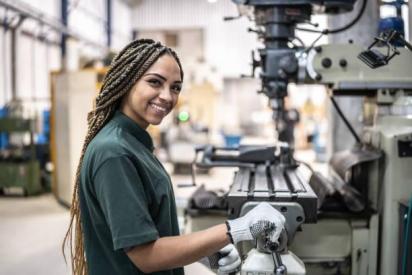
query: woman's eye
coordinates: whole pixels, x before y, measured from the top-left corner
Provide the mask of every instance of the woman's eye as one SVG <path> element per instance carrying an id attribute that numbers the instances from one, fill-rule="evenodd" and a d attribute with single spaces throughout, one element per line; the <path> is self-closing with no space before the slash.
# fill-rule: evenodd
<path id="1" fill-rule="evenodd" d="M 183 88 L 179 85 L 174 85 L 176 86 L 172 86 L 172 91 L 176 93 L 180 93 L 182 89 Z"/>
<path id="2" fill-rule="evenodd" d="M 151 85 L 156 87 L 161 85 L 161 81 L 160 81 L 156 79 L 152 79 L 148 80 L 149 84 L 151 84 Z"/>

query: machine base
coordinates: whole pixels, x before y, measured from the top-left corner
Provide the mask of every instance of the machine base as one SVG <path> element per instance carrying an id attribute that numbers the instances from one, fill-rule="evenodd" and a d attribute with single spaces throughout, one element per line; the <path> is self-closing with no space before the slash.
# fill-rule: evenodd
<path id="1" fill-rule="evenodd" d="M 269 275 L 276 275 L 274 272 L 274 262 L 271 254 L 259 252 L 257 249 L 252 249 L 248 254 L 248 255 L 242 266 L 240 275 L 258 275 L 262 274 Z M 281 255 L 282 263 L 286 266 L 288 275 L 305 275 L 306 271 L 304 263 L 292 252 L 288 251 L 288 252 Z"/>

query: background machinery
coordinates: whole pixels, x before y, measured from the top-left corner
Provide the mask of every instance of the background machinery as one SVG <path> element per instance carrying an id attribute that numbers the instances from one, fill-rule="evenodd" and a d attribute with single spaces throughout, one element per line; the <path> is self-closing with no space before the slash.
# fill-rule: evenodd
<path id="1" fill-rule="evenodd" d="M 37 125 L 38 119 L 31 117 L 23 117 L 23 105 L 17 100 L 10 103 L 6 106 L 0 109 L 0 193 L 5 194 L 22 194 L 26 196 L 38 194 L 42 192 L 50 191 L 50 172 L 47 166 L 49 160 L 48 139 L 48 111 L 43 111 L 42 124 L 42 131 L 39 133 Z"/>

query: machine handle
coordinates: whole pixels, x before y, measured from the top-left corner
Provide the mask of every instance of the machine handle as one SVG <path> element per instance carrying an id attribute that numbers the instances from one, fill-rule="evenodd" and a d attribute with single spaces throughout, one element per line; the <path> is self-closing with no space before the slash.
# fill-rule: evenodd
<path id="1" fill-rule="evenodd" d="M 274 262 L 274 274 L 277 275 L 286 275 L 287 269 L 285 265 L 282 262 L 280 254 L 277 252 L 273 252 L 272 255 Z"/>

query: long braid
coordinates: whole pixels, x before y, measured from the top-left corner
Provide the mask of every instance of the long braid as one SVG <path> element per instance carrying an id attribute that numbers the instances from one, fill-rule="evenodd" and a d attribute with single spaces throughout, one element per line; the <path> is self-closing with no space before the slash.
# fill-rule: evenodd
<path id="1" fill-rule="evenodd" d="M 72 270 L 73 275 L 87 275 L 87 265 L 85 257 L 83 234 L 81 223 L 81 218 L 79 196 L 80 173 L 85 153 L 89 144 L 97 134 L 110 119 L 118 107 L 121 100 L 132 88 L 135 83 L 160 56 L 166 53 L 174 57 L 180 68 L 182 82 L 183 80 L 183 70 L 179 59 L 176 53 L 171 49 L 164 46 L 158 42 L 148 39 L 140 39 L 130 43 L 114 58 L 110 67 L 105 77 L 100 91 L 95 101 L 95 109 L 88 114 L 88 131 L 86 135 L 76 173 L 74 189 L 70 213 L 71 217 L 69 227 L 64 239 L 62 247 L 63 254 L 65 258 L 65 247 L 69 245 Z"/>

